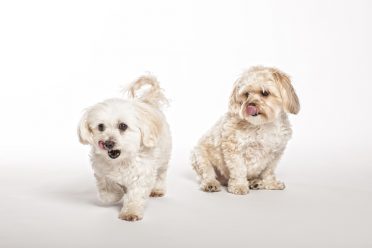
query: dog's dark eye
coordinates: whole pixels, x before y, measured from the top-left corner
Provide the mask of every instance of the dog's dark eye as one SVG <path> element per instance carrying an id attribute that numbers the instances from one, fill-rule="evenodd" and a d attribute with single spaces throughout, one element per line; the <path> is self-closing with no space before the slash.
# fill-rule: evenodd
<path id="1" fill-rule="evenodd" d="M 263 96 L 268 96 L 270 93 L 267 91 L 262 91 L 261 94 Z"/>
<path id="2" fill-rule="evenodd" d="M 247 92 L 243 95 L 247 98 L 248 98 L 249 94 L 249 92 Z"/>
<path id="3" fill-rule="evenodd" d="M 121 131 L 125 131 L 128 127 L 125 123 L 120 123 L 118 127 Z"/>
<path id="4" fill-rule="evenodd" d="M 103 130 L 104 132 L 105 128 L 104 124 L 100 123 L 102 124 L 98 124 L 98 130 L 102 132 Z"/>

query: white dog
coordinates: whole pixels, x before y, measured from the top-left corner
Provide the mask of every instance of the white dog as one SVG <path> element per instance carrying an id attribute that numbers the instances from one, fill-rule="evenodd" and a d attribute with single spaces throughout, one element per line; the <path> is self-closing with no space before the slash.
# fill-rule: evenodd
<path id="1" fill-rule="evenodd" d="M 284 73 L 274 68 L 260 67 L 252 67 L 239 78 L 234 85 L 229 104 L 229 110 L 199 142 L 192 153 L 192 165 L 199 177 L 202 190 L 209 192 L 219 191 L 222 184 L 228 186 L 228 191 L 234 194 L 247 194 L 250 189 L 284 189 L 285 185 L 276 179 L 274 172 L 280 158 L 292 133 L 287 113 L 297 114 L 300 109 L 299 101 L 288 76 Z"/>
<path id="2" fill-rule="evenodd" d="M 110 99 L 95 105 L 87 109 L 80 122 L 78 129 L 79 138 L 81 143 L 91 145 L 91 157 L 92 165 L 97 182 L 98 191 L 100 200 L 105 203 L 114 203 L 119 201 L 123 198 L 124 202 L 119 218 L 129 221 L 135 221 L 143 218 L 145 204 L 149 196 L 156 197 L 164 196 L 166 189 L 165 182 L 168 164 L 171 152 L 171 134 L 164 115 L 159 108 L 167 101 L 160 88 L 157 79 L 151 76 L 142 76 L 129 87 L 128 91 L 129 99 Z M 138 96 L 139 91 L 144 94 Z"/>

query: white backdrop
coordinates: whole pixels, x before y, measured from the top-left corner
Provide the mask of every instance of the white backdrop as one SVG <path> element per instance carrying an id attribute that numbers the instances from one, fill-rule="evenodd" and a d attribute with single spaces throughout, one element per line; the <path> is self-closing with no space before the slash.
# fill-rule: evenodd
<path id="1" fill-rule="evenodd" d="M 0 3 L 0 107 L 1 114 L 0 171 L 0 247 L 104 247 L 182 247 L 260 246 L 265 247 L 366 247 L 372 244 L 370 229 L 372 222 L 372 169 L 371 92 L 372 22 L 370 1 L 196 1 L 4 1 Z M 88 157 L 89 148 L 77 143 L 76 126 L 84 108 L 109 97 L 120 97 L 120 88 L 148 70 L 157 76 L 171 101 L 166 113 L 172 129 L 174 144 L 169 180 L 169 193 L 165 198 L 150 200 L 143 222 L 129 223 L 116 219 L 120 206 L 102 207 L 95 198 L 95 187 Z M 255 191 L 246 196 L 234 196 L 224 192 L 209 194 L 200 192 L 188 160 L 190 150 L 202 134 L 225 112 L 232 84 L 242 71 L 252 65 L 275 66 L 290 74 L 302 105 L 299 116 L 291 116 L 294 135 L 278 168 L 278 175 L 288 186 L 283 192 Z"/>

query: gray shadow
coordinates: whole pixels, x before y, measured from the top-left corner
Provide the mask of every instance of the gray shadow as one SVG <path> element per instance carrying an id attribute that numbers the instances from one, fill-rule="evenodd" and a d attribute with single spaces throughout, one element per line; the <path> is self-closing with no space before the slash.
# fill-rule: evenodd
<path id="1" fill-rule="evenodd" d="M 98 199 L 96 186 L 90 181 L 86 181 L 83 177 L 81 181 L 69 182 L 68 184 L 60 185 L 54 185 L 46 190 L 42 192 L 44 196 L 56 199 L 64 202 L 68 202 L 81 205 L 82 204 L 97 206 L 101 207 L 110 208 L 114 207 L 120 210 L 122 206 L 122 201 L 112 204 L 104 204 Z"/>

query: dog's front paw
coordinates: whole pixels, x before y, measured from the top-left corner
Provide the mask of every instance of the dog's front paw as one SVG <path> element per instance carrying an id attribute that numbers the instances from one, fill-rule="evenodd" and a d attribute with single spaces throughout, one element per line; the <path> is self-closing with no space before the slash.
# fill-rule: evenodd
<path id="1" fill-rule="evenodd" d="M 201 183 L 201 189 L 206 192 L 217 192 L 221 190 L 221 186 L 219 182 L 215 179 L 207 181 Z"/>
<path id="2" fill-rule="evenodd" d="M 165 194 L 165 190 L 163 189 L 153 189 L 150 194 L 150 197 L 163 197 Z"/>
<path id="3" fill-rule="evenodd" d="M 283 182 L 279 181 L 274 181 L 272 182 L 268 184 L 267 184 L 266 188 L 270 190 L 281 190 L 285 189 L 285 184 Z"/>
<path id="4" fill-rule="evenodd" d="M 250 189 L 257 190 L 263 189 L 266 190 L 281 190 L 285 189 L 285 184 L 282 182 L 274 180 L 269 180 L 255 179 L 251 181 L 250 182 Z"/>
<path id="5" fill-rule="evenodd" d="M 111 204 L 116 203 L 122 199 L 123 194 L 122 194 L 118 192 L 113 192 L 101 191 L 100 193 L 99 191 L 98 197 L 101 202 L 105 204 Z"/>
<path id="6" fill-rule="evenodd" d="M 143 217 L 143 215 L 138 213 L 130 212 L 120 212 L 119 216 L 119 220 L 120 219 L 128 221 L 132 221 L 132 222 L 141 220 Z"/>
<path id="7" fill-rule="evenodd" d="M 244 195 L 249 193 L 249 185 L 247 181 L 243 182 L 238 182 L 230 181 L 228 185 L 228 192 L 239 195 Z"/>
<path id="8" fill-rule="evenodd" d="M 253 190 L 257 190 L 264 189 L 264 185 L 262 180 L 260 179 L 252 179 L 254 180 L 250 180 L 249 183 L 249 188 Z"/>

